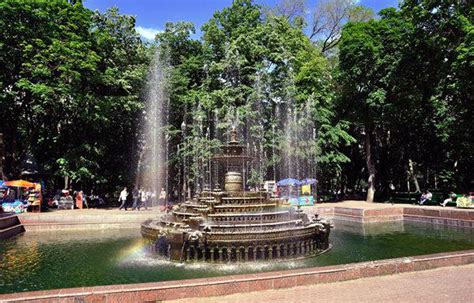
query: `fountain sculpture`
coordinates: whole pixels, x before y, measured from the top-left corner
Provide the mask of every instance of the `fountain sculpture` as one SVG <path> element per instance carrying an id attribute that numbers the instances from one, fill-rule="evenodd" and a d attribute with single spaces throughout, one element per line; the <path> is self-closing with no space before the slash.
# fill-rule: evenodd
<path id="1" fill-rule="evenodd" d="M 225 164 L 226 169 L 224 190 L 204 190 L 194 199 L 175 206 L 171 213 L 144 222 L 141 227 L 141 233 L 154 252 L 173 261 L 187 262 L 191 261 L 214 262 L 238 262 L 309 257 L 322 253 L 330 249 L 329 239 L 330 223 L 313 215 L 309 216 L 299 209 L 284 207 L 282 200 L 272 198 L 266 191 L 245 191 L 241 171 L 245 163 L 251 159 L 247 154 L 245 146 L 238 144 L 236 130 L 232 129 L 230 142 L 223 147 L 223 152 L 213 157 L 214 161 Z"/>

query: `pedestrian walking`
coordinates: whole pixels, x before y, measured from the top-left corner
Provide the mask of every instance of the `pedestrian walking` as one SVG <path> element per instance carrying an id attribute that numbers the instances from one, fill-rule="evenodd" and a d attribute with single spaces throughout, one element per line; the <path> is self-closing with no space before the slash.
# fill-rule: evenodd
<path id="1" fill-rule="evenodd" d="M 132 200 L 133 198 L 132 210 L 133 210 L 137 209 L 139 201 L 139 193 L 140 195 L 138 188 L 136 187 L 135 186 L 132 192 Z"/>
<path id="2" fill-rule="evenodd" d="M 123 207 L 124 208 L 126 212 L 127 208 L 127 200 L 128 194 L 127 189 L 125 186 L 124 188 L 121 192 L 119 198 L 119 202 L 121 202 L 119 209 L 120 211 Z"/>
<path id="3" fill-rule="evenodd" d="M 138 207 L 138 209 L 139 211 L 141 206 L 143 206 L 147 211 L 147 192 L 145 190 L 141 189 L 140 192 L 140 203 Z"/>

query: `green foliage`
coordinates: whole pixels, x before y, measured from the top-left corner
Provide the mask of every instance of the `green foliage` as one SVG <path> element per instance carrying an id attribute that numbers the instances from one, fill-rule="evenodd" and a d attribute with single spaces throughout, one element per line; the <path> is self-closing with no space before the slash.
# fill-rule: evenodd
<path id="1" fill-rule="evenodd" d="M 285 150 L 291 152 L 296 161 L 321 162 L 322 166 L 340 171 L 340 165 L 349 160 L 340 150 L 340 146 L 354 142 L 347 132 L 347 123 L 337 120 L 334 113 L 335 86 L 330 65 L 299 27 L 289 22 L 286 17 L 262 16 L 262 9 L 251 1 L 234 1 L 231 6 L 216 13 L 202 28 L 203 35 L 202 42 L 190 39 L 190 34 L 195 31 L 191 24 L 181 22 L 167 25 L 165 31 L 156 37 L 162 52 L 166 54 L 172 67 L 170 82 L 171 94 L 170 98 L 171 110 L 170 122 L 175 129 L 183 129 L 174 135 L 175 144 L 180 148 L 171 150 L 176 179 L 172 183 L 191 183 L 196 188 L 211 182 L 204 176 L 208 174 L 207 163 L 212 152 L 216 151 L 222 141 L 227 141 L 227 133 L 231 124 L 239 126 L 239 134 L 249 145 L 249 150 L 255 158 L 248 173 L 248 185 L 259 186 L 264 180 L 287 176 L 278 171 Z M 284 138 L 285 125 L 277 125 L 276 111 L 286 108 L 293 104 L 296 117 L 293 128 L 312 132 L 312 127 L 317 130 L 317 136 L 307 141 L 296 138 L 290 142 Z M 179 171 L 188 171 L 185 176 L 180 177 Z M 333 174 L 328 172 L 327 177 L 331 178 Z"/>
<path id="2" fill-rule="evenodd" d="M 473 125 L 474 10 L 468 1 L 420 0 L 405 0 L 399 9 L 382 9 L 379 19 L 373 19 L 371 11 L 351 1 L 323 1 L 324 14 L 316 15 L 308 38 L 304 31 L 303 1 L 286 1 L 265 16 L 262 8 L 250 0 L 235 0 L 229 7 L 217 12 L 202 28 L 202 40 L 194 40 L 195 28 L 190 22 L 167 23 L 164 31 L 156 36 L 156 44 L 144 45 L 135 30 L 135 18 L 120 14 L 115 7 L 102 14 L 85 9 L 81 1 L 33 1 L 5 0 L 0 2 L 0 119 L 6 147 L 6 171 L 12 176 L 18 173 L 16 168 L 24 154 L 31 153 L 41 165 L 46 176 L 58 182 L 64 176 L 85 187 L 101 187 L 105 190 L 133 182 L 136 163 L 140 117 L 143 110 L 143 89 L 149 62 L 156 50 L 171 67 L 167 87 L 171 106 L 169 114 L 170 182 L 198 188 L 210 183 L 209 159 L 227 137 L 230 124 L 237 126 L 255 160 L 247 172 L 249 185 L 259 186 L 262 180 L 285 177 L 282 162 L 293 161 L 302 164 L 297 173 L 303 177 L 316 176 L 327 189 L 365 187 L 367 174 L 376 174 L 375 185 L 383 193 L 393 184 L 401 191 L 408 180 L 419 180 L 423 187 L 447 187 L 472 191 L 474 156 Z M 342 18 L 329 27 L 323 21 L 338 12 Z M 339 58 L 324 58 L 319 49 L 329 50 Z M 347 10 L 338 10 L 337 2 L 344 4 Z M 344 20 L 349 21 L 339 35 Z"/>
<path id="3" fill-rule="evenodd" d="M 120 15 L 115 7 L 103 14 L 93 12 L 83 7 L 80 1 L 20 1 L 8 0 L 0 2 L 0 63 L 3 71 L 0 77 L 2 88 L 0 95 L 0 119 L 2 123 L 0 129 L 5 135 L 7 154 L 7 165 L 11 175 L 15 174 L 15 165 L 25 152 L 31 152 L 42 166 L 44 174 L 52 181 L 56 177 L 69 176 L 72 181 L 86 187 L 101 185 L 108 189 L 130 181 L 130 168 L 122 163 L 129 163 L 133 156 L 132 149 L 138 117 L 142 104 L 139 97 L 148 61 L 146 50 L 135 30 L 135 22 L 132 17 Z"/>
<path id="4" fill-rule="evenodd" d="M 440 1 L 405 1 L 399 10 L 387 9 L 380 12 L 381 19 L 347 24 L 343 30 L 340 48 L 339 80 L 342 86 L 339 109 L 353 122 L 352 134 L 362 140 L 360 129 L 370 130 L 370 141 L 375 151 L 373 162 L 377 165 L 378 178 L 377 187 L 386 191 L 390 182 L 402 188 L 407 178 L 413 178 L 408 165 L 410 161 L 415 163 L 416 177 L 423 181 L 423 187 L 445 187 L 449 189 L 470 190 L 472 186 L 473 174 L 468 168 L 473 164 L 472 150 L 474 142 L 469 134 L 473 133 L 472 122 L 473 109 L 472 72 L 472 20 L 473 10 L 466 2 Z M 398 167 L 392 163 L 401 163 Z"/>

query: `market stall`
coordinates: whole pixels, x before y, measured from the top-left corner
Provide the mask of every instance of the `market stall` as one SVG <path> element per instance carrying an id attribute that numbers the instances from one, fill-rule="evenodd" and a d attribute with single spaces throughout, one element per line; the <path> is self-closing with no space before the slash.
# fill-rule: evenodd
<path id="1" fill-rule="evenodd" d="M 2 202 L 2 207 L 5 212 L 10 212 L 19 213 L 26 212 L 29 206 L 36 206 L 41 205 L 41 186 L 39 186 L 35 183 L 23 180 L 13 180 L 4 182 L 3 186 L 7 188 Z"/>
<path id="2" fill-rule="evenodd" d="M 291 178 L 287 178 L 277 182 L 278 190 L 280 193 L 280 197 L 287 199 L 288 203 L 293 206 L 310 206 L 314 205 L 314 197 L 313 193 L 314 189 L 313 187 L 317 183 L 316 179 L 307 178 L 301 181 L 296 179 Z"/>

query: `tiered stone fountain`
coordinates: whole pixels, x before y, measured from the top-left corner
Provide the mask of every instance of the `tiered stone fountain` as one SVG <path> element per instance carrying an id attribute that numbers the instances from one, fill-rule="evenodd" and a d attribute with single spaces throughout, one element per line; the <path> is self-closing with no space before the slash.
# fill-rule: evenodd
<path id="1" fill-rule="evenodd" d="M 238 143 L 236 131 L 232 129 L 230 142 L 224 146 L 221 154 L 214 156 L 213 160 L 225 164 L 226 168 L 224 191 L 218 190 L 206 190 L 193 200 L 185 202 L 174 208 L 170 214 L 144 222 L 141 227 L 141 232 L 153 251 L 173 261 L 188 262 L 192 261 L 207 262 L 238 262 L 309 257 L 322 253 L 330 249 L 329 239 L 330 225 L 327 221 L 305 214 L 301 210 L 283 206 L 281 200 L 270 198 L 269 194 L 263 190 L 256 192 L 245 191 L 240 170 L 245 162 L 252 159 L 247 155 L 245 146 Z"/>

